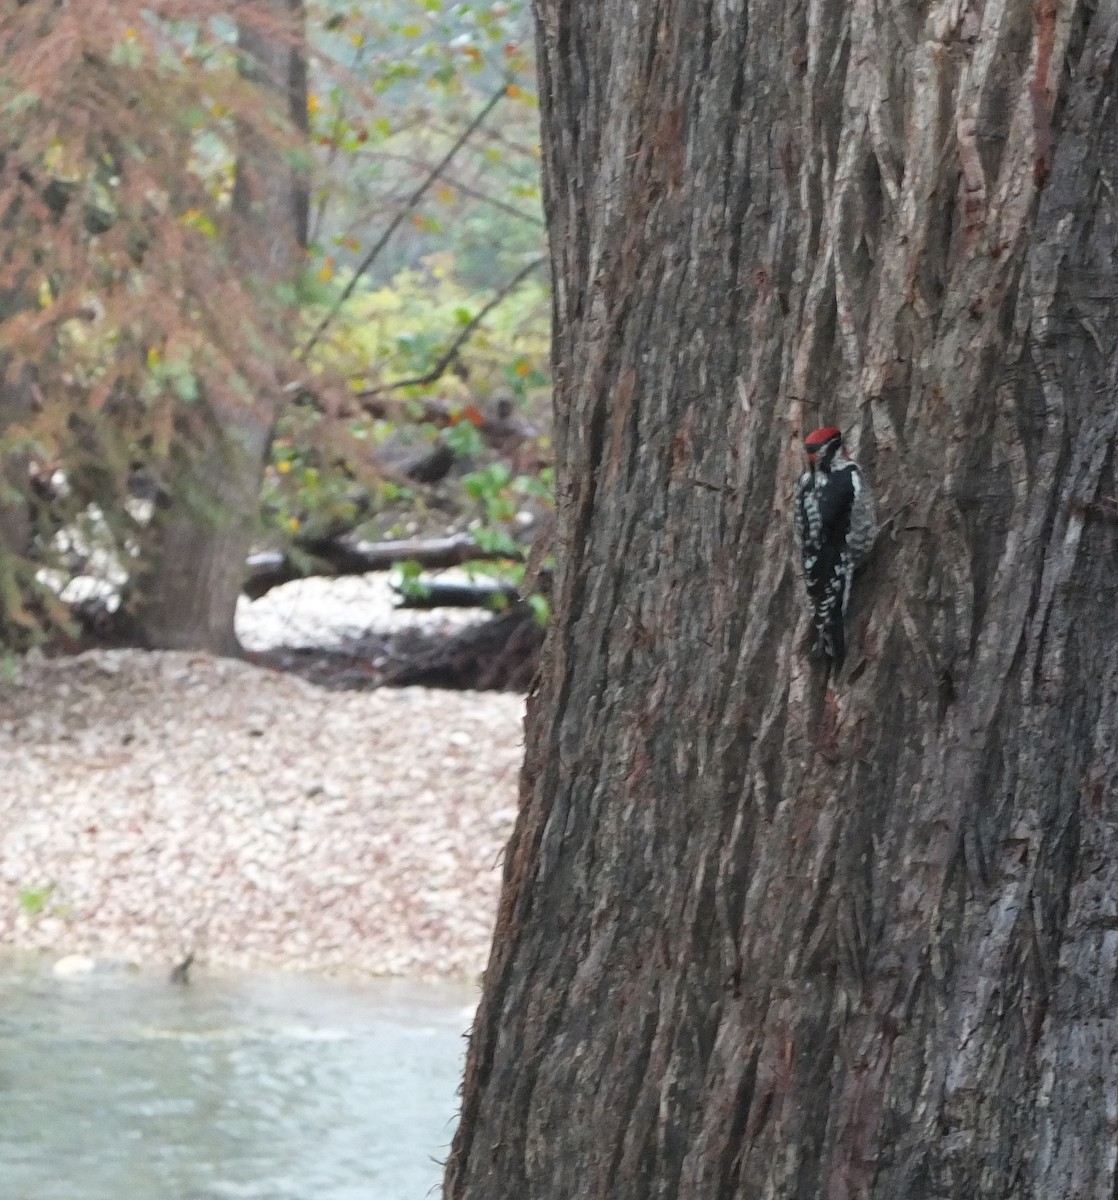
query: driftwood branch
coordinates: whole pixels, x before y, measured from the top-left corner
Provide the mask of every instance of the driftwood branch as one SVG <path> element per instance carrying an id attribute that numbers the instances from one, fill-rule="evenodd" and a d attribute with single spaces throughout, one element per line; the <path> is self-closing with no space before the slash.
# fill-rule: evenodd
<path id="1" fill-rule="evenodd" d="M 518 603 L 521 598 L 519 590 L 512 585 L 503 584 L 496 580 L 480 579 L 473 582 L 428 579 L 419 581 L 420 587 L 414 590 L 400 587 L 393 587 L 398 597 L 398 608 L 428 610 L 438 608 L 492 608 Z"/>
<path id="2" fill-rule="evenodd" d="M 320 562 L 334 575 L 357 575 L 386 571 L 404 561 L 415 562 L 427 569 L 441 569 L 478 561 L 501 561 L 520 556 L 485 549 L 467 534 L 433 539 L 405 539 L 377 543 L 357 542 L 336 538 L 303 543 L 298 547 L 302 554 Z M 291 556 L 281 551 L 257 553 L 249 557 L 242 591 L 251 599 L 256 599 L 276 587 L 306 576 Z"/>

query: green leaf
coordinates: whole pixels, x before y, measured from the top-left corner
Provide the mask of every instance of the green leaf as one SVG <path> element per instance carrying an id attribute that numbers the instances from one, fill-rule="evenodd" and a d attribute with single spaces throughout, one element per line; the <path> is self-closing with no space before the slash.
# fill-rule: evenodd
<path id="1" fill-rule="evenodd" d="M 193 371 L 185 364 L 175 363 L 170 366 L 169 372 L 173 389 L 178 398 L 185 403 L 193 403 L 197 402 L 200 392 L 197 378 Z"/>
<path id="2" fill-rule="evenodd" d="M 459 457 L 476 457 L 484 451 L 484 444 L 477 428 L 469 421 L 462 421 L 457 424 L 448 428 L 442 432 L 441 437 L 445 444 Z M 474 476 L 468 475 L 463 480 L 464 484 Z"/>
<path id="3" fill-rule="evenodd" d="M 503 495 L 486 497 L 486 518 L 489 523 L 510 522 L 516 517 L 516 506 L 511 499 Z"/>
<path id="4" fill-rule="evenodd" d="M 18 901 L 22 910 L 29 916 L 38 916 L 44 911 L 56 886 L 52 883 L 40 888 L 25 887 L 20 889 L 18 896 Z"/>
<path id="5" fill-rule="evenodd" d="M 486 467 L 484 471 L 490 492 L 498 492 L 503 489 L 511 482 L 512 474 L 508 465 L 503 462 L 495 462 Z"/>
<path id="6" fill-rule="evenodd" d="M 547 598 L 540 593 L 534 593 L 527 598 L 527 602 L 533 612 L 536 619 L 540 625 L 546 627 L 550 617 L 550 604 Z"/>
<path id="7" fill-rule="evenodd" d="M 519 549 L 507 531 L 482 527 L 472 531 L 475 540 L 481 549 L 490 553 L 504 554 L 511 558 L 518 557 Z"/>
<path id="8" fill-rule="evenodd" d="M 423 569 L 418 563 L 409 560 L 397 564 L 400 575 L 400 579 L 397 585 L 399 591 L 406 597 L 424 597 L 430 594 L 430 583 L 420 578 Z"/>

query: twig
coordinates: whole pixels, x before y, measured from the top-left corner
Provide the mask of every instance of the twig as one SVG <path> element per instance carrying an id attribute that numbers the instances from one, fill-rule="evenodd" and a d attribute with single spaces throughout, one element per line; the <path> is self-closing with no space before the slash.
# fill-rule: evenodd
<path id="1" fill-rule="evenodd" d="M 459 332 L 448 348 L 440 355 L 431 369 L 423 375 L 407 378 L 362 391 L 356 394 L 359 399 L 365 399 L 405 387 L 425 385 L 434 382 L 442 376 L 453 361 L 459 350 L 489 313 L 499 305 L 528 275 L 546 262 L 546 257 L 540 256 L 530 262 L 505 283 Z"/>
<path id="2" fill-rule="evenodd" d="M 517 219 L 533 224 L 541 228 L 546 228 L 546 223 L 542 218 L 464 182 L 458 176 L 444 176 L 448 186 L 471 198 L 494 207 Z M 426 163 L 412 156 L 374 150 L 365 152 L 364 157 L 371 159 L 401 162 L 413 167 L 425 167 Z"/>
<path id="3" fill-rule="evenodd" d="M 325 222 L 325 218 L 332 194 L 326 189 L 322 189 L 313 219 L 308 230 L 308 245 L 313 245 L 318 241 Z M 324 165 L 329 168 L 340 154 L 341 146 L 339 138 L 331 138 Z M 351 76 L 361 67 L 369 43 L 363 41 L 355 53 L 352 65 L 347 73 Z M 334 128 L 344 120 L 344 106 L 339 106 Z"/>
<path id="4" fill-rule="evenodd" d="M 411 195 L 361 262 L 348 282 L 296 356 L 299 361 L 305 361 L 324 333 L 355 289 L 358 282 L 377 258 L 395 232 L 463 146 L 484 122 L 497 105 L 506 95 L 509 84 L 507 79 L 465 128 L 444 156 Z"/>

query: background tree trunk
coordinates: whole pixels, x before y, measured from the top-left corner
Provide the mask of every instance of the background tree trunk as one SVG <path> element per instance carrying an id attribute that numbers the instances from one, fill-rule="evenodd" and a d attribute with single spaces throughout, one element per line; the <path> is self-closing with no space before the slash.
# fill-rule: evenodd
<path id="1" fill-rule="evenodd" d="M 28 456 L 23 448 L 13 448 L 8 441 L 12 431 L 25 425 L 34 408 L 35 377 L 31 366 L 14 364 L 11 353 L 0 353 L 0 645 L 19 646 L 27 636 L 29 627 L 15 618 L 25 607 L 26 581 L 19 578 L 18 564 L 28 556 L 34 534 L 30 499 L 31 483 Z M 18 277 L 0 288 L 0 322 L 32 307 L 34 302 L 26 279 Z M 15 219 L 11 206 L 0 215 L 0 234 L 9 242 Z M 5 244 L 0 251 L 0 272 L 12 270 L 7 260 L 8 248 Z"/>
<path id="2" fill-rule="evenodd" d="M 6 649 L 22 646 L 28 634 L 27 624 L 22 627 L 18 618 L 25 613 L 25 580 L 20 578 L 18 566 L 27 559 L 33 536 L 32 512 L 28 499 L 30 480 L 26 454 L 4 447 L 5 435 L 27 418 L 32 403 L 30 370 L 21 371 L 16 379 L 8 381 L 7 372 L 11 365 L 0 356 L 0 455 L 0 645 Z"/>
<path id="3" fill-rule="evenodd" d="M 226 654 L 238 651 L 233 619 L 245 574 L 245 564 L 258 524 L 259 495 L 280 391 L 278 375 L 273 394 L 247 400 L 242 396 L 208 397 L 215 413 L 212 447 L 192 463 L 184 497 L 170 498 L 152 524 L 152 567 L 142 580 L 135 620 L 139 639 L 151 648 L 200 649 Z M 261 310 L 274 313 L 277 329 L 283 327 L 287 311 L 275 293 L 276 285 L 298 272 L 307 231 L 307 191 L 304 173 L 293 169 L 281 151 L 285 126 L 306 132 L 307 104 L 303 0 L 254 0 L 252 18 L 242 17 L 238 39 L 246 75 L 279 100 L 275 134 L 267 135 L 256 122 L 241 122 L 233 202 L 234 264 L 258 286 Z"/>
<path id="4" fill-rule="evenodd" d="M 553 620 L 539 692 L 530 703 L 521 814 L 508 850 L 497 934 L 467 1063 L 462 1118 L 446 1174 L 453 1200 L 606 1198 L 1113 1197 L 1116 1182 L 1118 897 L 1118 532 L 1115 470 L 1118 263 L 1118 1 L 899 4 L 828 0 L 790 7 L 779 0 L 537 0 L 546 186 L 554 278 L 559 549 Z M 855 587 L 847 666 L 837 680 L 809 658 L 789 508 L 804 430 L 840 423 L 894 521 Z"/>

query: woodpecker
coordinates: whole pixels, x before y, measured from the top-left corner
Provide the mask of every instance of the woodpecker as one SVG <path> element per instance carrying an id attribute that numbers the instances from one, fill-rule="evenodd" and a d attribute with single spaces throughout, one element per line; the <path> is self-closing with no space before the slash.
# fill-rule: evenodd
<path id="1" fill-rule="evenodd" d="M 844 624 L 854 572 L 866 560 L 876 537 L 876 520 L 873 496 L 863 471 L 844 451 L 841 431 L 832 425 L 815 429 L 804 440 L 808 466 L 798 482 L 796 501 L 796 526 L 801 548 L 806 591 L 817 636 L 815 648 L 830 657 L 837 671 L 846 657 Z"/>

